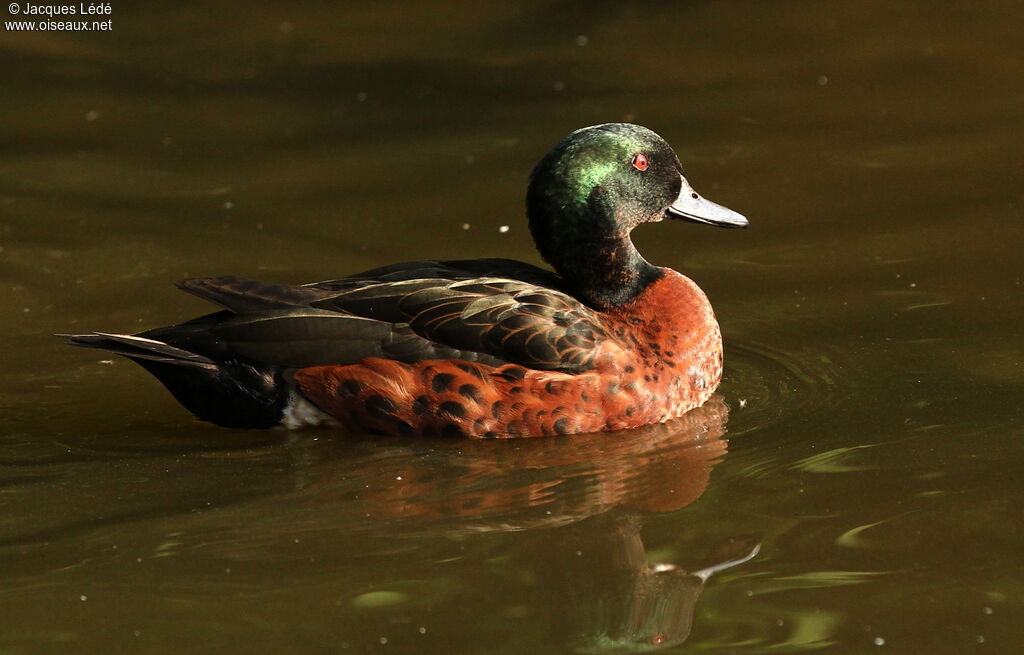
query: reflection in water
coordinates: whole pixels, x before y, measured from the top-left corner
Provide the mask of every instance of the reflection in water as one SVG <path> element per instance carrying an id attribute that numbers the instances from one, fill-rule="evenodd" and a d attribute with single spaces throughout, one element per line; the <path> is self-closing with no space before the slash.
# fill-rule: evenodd
<path id="1" fill-rule="evenodd" d="M 712 467 L 726 451 L 725 430 L 728 408 L 719 396 L 675 421 L 626 432 L 506 442 L 483 440 L 444 441 L 379 439 L 361 444 L 366 451 L 320 462 L 302 462 L 308 443 L 299 438 L 293 443 L 299 496 L 315 496 L 316 502 L 302 504 L 310 509 L 323 502 L 337 503 L 339 496 L 348 499 L 346 513 L 355 514 L 346 529 L 379 530 L 382 520 L 402 519 L 405 527 L 442 528 L 449 534 L 499 530 L 509 531 L 569 524 L 618 509 L 651 512 L 666 512 L 679 509 L 695 501 L 707 487 Z"/>
<path id="2" fill-rule="evenodd" d="M 683 643 L 690 633 L 696 602 L 711 574 L 753 558 L 760 545 L 746 536 L 731 541 L 704 567 L 690 572 L 667 562 L 650 564 L 641 534 L 644 515 L 678 510 L 698 499 L 708 485 L 711 469 L 726 452 L 725 429 L 728 409 L 719 396 L 706 405 L 673 422 L 629 432 L 515 442 L 469 441 L 455 443 L 412 441 L 386 442 L 361 458 L 315 463 L 297 467 L 304 472 L 299 493 L 331 504 L 345 497 L 346 530 L 386 531 L 405 536 L 440 531 L 450 536 L 499 531 L 543 531 L 545 536 L 518 550 L 515 559 L 527 561 L 534 576 L 547 588 L 539 615 L 558 616 L 556 634 L 576 651 L 601 652 Z"/>
<path id="3" fill-rule="evenodd" d="M 386 637 L 391 651 L 434 652 L 454 640 L 472 639 L 485 652 L 496 652 L 514 636 L 584 652 L 602 652 L 682 643 L 690 634 L 696 603 L 710 574 L 753 556 L 756 542 L 748 538 L 731 539 L 716 555 L 694 554 L 696 567 L 665 554 L 651 564 L 641 530 L 649 517 L 682 509 L 705 493 L 713 466 L 726 454 L 725 428 L 728 410 L 719 396 L 674 422 L 628 432 L 516 441 L 447 441 L 301 433 L 274 444 L 259 442 L 231 450 L 210 443 L 196 451 L 197 434 L 189 431 L 187 444 L 124 445 L 119 468 L 110 467 L 108 448 L 97 445 L 91 455 L 108 476 L 103 487 L 87 486 L 98 474 L 85 467 L 80 495 L 33 493 L 23 521 L 6 530 L 0 546 L 15 556 L 1 569 L 27 604 L 39 602 L 39 580 L 78 589 L 87 599 L 63 623 L 87 635 L 103 617 L 123 611 L 122 590 L 130 587 L 142 612 L 134 615 L 130 630 L 160 636 L 176 622 L 225 625 L 270 601 L 274 618 L 246 628 L 274 635 L 297 631 L 310 637 L 337 630 L 351 647 L 373 647 Z M 112 508 L 91 515 L 83 507 Z M 48 521 L 30 520 L 41 512 Z"/>
<path id="4" fill-rule="evenodd" d="M 567 612 L 567 634 L 572 635 L 572 645 L 581 652 L 603 652 L 680 644 L 689 636 L 697 601 L 707 580 L 715 573 L 750 560 L 757 555 L 761 544 L 749 538 L 737 538 L 722 548 L 715 562 L 699 570 L 688 571 L 666 563 L 650 563 L 640 534 L 642 521 L 635 515 L 610 514 L 596 519 L 602 525 L 596 529 L 573 529 L 559 560 L 571 611 Z M 594 576 L 596 570 L 605 571 L 603 576 Z"/>

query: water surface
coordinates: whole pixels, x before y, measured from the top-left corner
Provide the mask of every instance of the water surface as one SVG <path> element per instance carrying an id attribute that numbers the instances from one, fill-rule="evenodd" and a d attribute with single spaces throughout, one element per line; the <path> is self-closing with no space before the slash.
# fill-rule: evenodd
<path id="1" fill-rule="evenodd" d="M 0 335 L 3 345 L 0 409 L 0 653 L 332 653 L 351 651 L 502 653 L 608 652 L 645 647 L 670 652 L 1015 653 L 1024 641 L 1024 550 L 1021 399 L 1024 388 L 1021 152 L 1024 148 L 1023 11 L 1016 2 L 845 2 L 531 3 L 510 7 L 376 3 L 357 8 L 311 3 L 112 4 L 112 33 L 0 33 Z M 681 421 L 621 435 L 492 444 L 375 439 L 349 432 L 232 432 L 193 421 L 138 366 L 62 346 L 50 333 L 90 330 L 131 331 L 191 318 L 208 307 L 171 286 L 180 277 L 229 273 L 291 283 L 326 279 L 401 259 L 505 256 L 538 263 L 521 214 L 527 174 L 542 153 L 572 128 L 618 119 L 645 123 L 675 145 L 696 188 L 752 219 L 746 233 L 664 223 L 638 229 L 635 241 L 650 261 L 686 272 L 709 293 L 726 336 L 726 373 L 719 399 Z"/>

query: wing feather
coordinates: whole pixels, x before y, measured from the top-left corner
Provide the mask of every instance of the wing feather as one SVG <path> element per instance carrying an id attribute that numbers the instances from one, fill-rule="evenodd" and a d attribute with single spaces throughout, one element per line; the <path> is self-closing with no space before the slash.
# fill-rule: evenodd
<path id="1" fill-rule="evenodd" d="M 335 363 L 350 363 L 372 356 L 409 361 L 436 358 L 458 358 L 489 363 L 515 363 L 531 368 L 577 372 L 592 368 L 596 347 L 606 336 L 600 315 L 562 291 L 563 282 L 556 274 L 517 261 L 493 259 L 489 260 L 409 262 L 367 271 L 347 278 L 301 286 L 272 285 L 231 277 L 186 280 L 178 286 L 230 310 L 172 328 L 187 335 L 191 346 L 205 334 L 212 340 L 207 351 L 228 352 L 245 359 L 296 367 Z"/>

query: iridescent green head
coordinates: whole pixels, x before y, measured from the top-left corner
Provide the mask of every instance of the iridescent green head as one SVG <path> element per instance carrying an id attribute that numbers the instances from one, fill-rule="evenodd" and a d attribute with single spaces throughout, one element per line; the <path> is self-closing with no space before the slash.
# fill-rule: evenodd
<path id="1" fill-rule="evenodd" d="M 661 273 L 637 254 L 628 237 L 631 230 L 641 223 L 660 221 L 668 217 L 724 227 L 746 227 L 746 218 L 699 196 L 686 181 L 678 157 L 664 139 L 645 127 L 624 123 L 608 123 L 573 131 L 544 156 L 533 171 L 527 195 L 527 212 L 531 232 L 542 256 L 572 284 L 576 292 L 599 308 L 627 301 Z"/>

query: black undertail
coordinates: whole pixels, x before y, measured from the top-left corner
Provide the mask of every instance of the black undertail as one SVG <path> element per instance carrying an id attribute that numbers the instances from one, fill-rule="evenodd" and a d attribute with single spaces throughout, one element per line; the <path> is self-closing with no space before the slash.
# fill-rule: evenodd
<path id="1" fill-rule="evenodd" d="M 270 428 L 281 422 L 289 396 L 289 389 L 278 367 L 260 367 L 237 361 L 214 361 L 204 356 L 152 340 L 130 335 L 86 334 L 68 336 L 71 344 L 113 352 L 133 360 L 155 376 L 182 405 L 200 419 L 231 428 Z"/>

